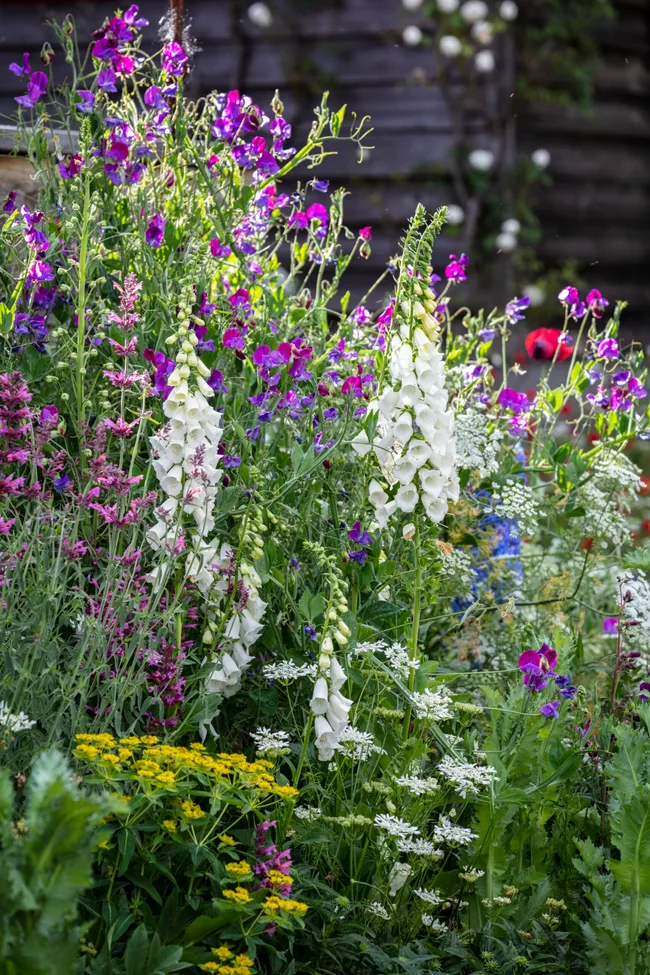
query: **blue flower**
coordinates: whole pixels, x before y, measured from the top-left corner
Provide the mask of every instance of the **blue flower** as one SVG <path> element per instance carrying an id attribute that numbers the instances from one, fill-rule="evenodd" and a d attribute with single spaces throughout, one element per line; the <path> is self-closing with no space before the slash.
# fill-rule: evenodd
<path id="1" fill-rule="evenodd" d="M 304 627 L 304 633 L 308 636 L 313 640 L 317 640 L 317 633 L 316 629 L 313 625 L 307 624 Z"/>
<path id="2" fill-rule="evenodd" d="M 544 717 L 549 718 L 559 718 L 559 711 L 560 701 L 554 701 L 543 705 L 539 707 L 540 712 Z"/>

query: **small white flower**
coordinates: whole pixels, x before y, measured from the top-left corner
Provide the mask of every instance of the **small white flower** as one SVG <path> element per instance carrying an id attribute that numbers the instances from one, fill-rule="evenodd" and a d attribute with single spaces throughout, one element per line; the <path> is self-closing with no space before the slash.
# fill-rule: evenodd
<path id="1" fill-rule="evenodd" d="M 396 784 L 407 789 L 411 794 L 419 796 L 433 793 L 439 789 L 437 780 L 432 778 L 421 778 L 414 775 L 410 776 L 406 775 L 396 779 Z"/>
<path id="2" fill-rule="evenodd" d="M 424 839 L 419 836 L 414 839 L 410 838 L 406 839 L 398 839 L 396 845 L 399 852 L 431 857 L 437 859 L 443 857 L 443 852 L 438 849 L 432 841 Z"/>
<path id="3" fill-rule="evenodd" d="M 266 3 L 260 2 L 254 2 L 248 9 L 248 16 L 251 22 L 257 27 L 261 29 L 267 29 L 271 26 L 273 19 L 271 12 Z"/>
<path id="4" fill-rule="evenodd" d="M 439 905 L 443 900 L 438 891 L 432 890 L 428 890 L 423 888 L 419 888 L 414 891 L 417 897 L 429 904 L 433 906 Z"/>
<path id="5" fill-rule="evenodd" d="M 0 728 L 6 728 L 11 734 L 30 729 L 37 724 L 37 720 L 30 720 L 26 713 L 21 711 L 16 714 L 11 713 L 5 701 L 0 701 Z"/>
<path id="6" fill-rule="evenodd" d="M 381 830 L 399 839 L 403 839 L 420 834 L 419 828 L 398 817 L 388 814 L 376 814 L 374 821 L 375 825 Z"/>
<path id="7" fill-rule="evenodd" d="M 272 753 L 276 755 L 287 751 L 290 745 L 289 733 L 282 731 L 273 731 L 265 727 L 261 727 L 251 733 L 251 737 L 256 745 L 256 753 L 261 754 Z"/>
<path id="8" fill-rule="evenodd" d="M 465 214 L 463 208 L 455 204 L 451 204 L 447 206 L 447 223 L 452 226 L 456 226 L 462 224 L 465 218 Z"/>
<path id="9" fill-rule="evenodd" d="M 448 931 L 448 925 L 442 921 L 434 917 L 433 915 L 425 913 L 421 916 L 422 924 L 428 928 L 431 933 L 442 935 Z"/>
<path id="10" fill-rule="evenodd" d="M 475 55 L 474 62 L 477 71 L 484 73 L 491 73 L 495 67 L 495 58 L 493 53 L 487 49 L 479 52 Z"/>
<path id="11" fill-rule="evenodd" d="M 374 754 L 385 754 L 385 750 L 375 743 L 373 736 L 370 732 L 363 732 L 351 725 L 348 725 L 341 734 L 337 746 L 337 750 L 341 751 L 348 757 L 358 761 L 364 761 Z"/>
<path id="12" fill-rule="evenodd" d="M 509 218 L 502 223 L 501 230 L 506 233 L 517 235 L 521 229 L 520 221 L 515 218 Z"/>
<path id="13" fill-rule="evenodd" d="M 506 253 L 509 253 L 515 250 L 517 246 L 517 238 L 514 233 L 502 232 L 498 234 L 495 240 L 495 245 L 498 251 L 502 251 Z"/>
<path id="14" fill-rule="evenodd" d="M 437 721 L 445 720 L 453 717 L 452 706 L 452 699 L 443 688 L 434 692 L 428 689 L 423 692 L 413 692 L 412 697 L 414 712 L 419 719 L 425 719 Z"/>
<path id="15" fill-rule="evenodd" d="M 514 21 L 518 15 L 518 7 L 514 0 L 503 0 L 499 8 L 499 14 L 503 20 L 510 21 Z"/>
<path id="16" fill-rule="evenodd" d="M 368 905 L 367 905 L 365 909 L 367 913 L 380 918 L 383 920 L 389 920 L 390 915 L 387 909 L 378 901 L 375 901 Z"/>
<path id="17" fill-rule="evenodd" d="M 487 4 L 482 0 L 467 0 L 461 7 L 461 14 L 467 23 L 474 23 L 487 18 L 489 11 Z"/>
<path id="18" fill-rule="evenodd" d="M 456 789 L 462 798 L 478 796 L 480 789 L 488 786 L 499 779 L 494 768 L 490 766 L 481 766 L 454 760 L 449 756 L 445 756 L 438 765 L 436 771 L 447 779 Z"/>
<path id="19" fill-rule="evenodd" d="M 434 826 L 434 839 L 440 842 L 445 842 L 462 845 L 468 845 L 474 839 L 478 838 L 478 835 L 469 829 L 455 825 L 448 817 L 441 816 L 438 824 Z"/>
<path id="20" fill-rule="evenodd" d="M 388 879 L 389 883 L 389 895 L 394 898 L 398 891 L 405 885 L 412 870 L 411 865 L 407 863 L 395 862 L 392 868 Z"/>
<path id="21" fill-rule="evenodd" d="M 551 157 L 550 153 L 546 148 L 541 148 L 534 151 L 531 156 L 533 163 L 540 169 L 545 169 L 550 165 Z"/>
<path id="22" fill-rule="evenodd" d="M 462 45 L 460 39 L 453 35 L 444 35 L 440 37 L 439 44 L 439 50 L 443 56 L 452 58 L 456 57 L 461 53 Z"/>
<path id="23" fill-rule="evenodd" d="M 458 8 L 459 4 L 459 0 L 437 0 L 437 4 L 438 10 L 442 13 L 451 13 L 455 12 Z"/>
<path id="24" fill-rule="evenodd" d="M 479 148 L 469 153 L 468 158 L 469 165 L 474 169 L 481 172 L 486 172 L 490 170 L 494 162 L 494 155 L 490 150 Z"/>
<path id="25" fill-rule="evenodd" d="M 291 660 L 285 660 L 267 664 L 262 669 L 264 676 L 269 680 L 274 680 L 288 683 L 299 678 L 308 676 L 313 678 L 316 676 L 317 664 L 298 664 Z"/>
<path id="26" fill-rule="evenodd" d="M 422 30 L 416 25 L 410 25 L 405 27 L 402 33 L 402 39 L 405 45 L 410 46 L 419 46 L 423 38 Z"/>
<path id="27" fill-rule="evenodd" d="M 294 815 L 301 820 L 312 821 L 318 819 L 322 815 L 322 811 L 320 807 L 312 807 L 296 806 L 293 810 Z"/>

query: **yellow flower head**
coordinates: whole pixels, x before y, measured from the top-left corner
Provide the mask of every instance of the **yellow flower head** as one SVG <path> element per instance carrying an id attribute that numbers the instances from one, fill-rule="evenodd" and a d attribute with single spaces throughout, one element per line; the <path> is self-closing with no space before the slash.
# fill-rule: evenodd
<path id="1" fill-rule="evenodd" d="M 153 779 L 154 775 L 154 772 L 148 769 L 139 769 L 138 774 L 139 778 L 144 779 Z"/>
<path id="2" fill-rule="evenodd" d="M 158 743 L 158 737 L 151 735 L 145 735 L 140 738 L 140 743 L 144 745 L 154 745 Z"/>
<path id="3" fill-rule="evenodd" d="M 227 899 L 231 900 L 237 904 L 245 904 L 251 901 L 251 897 L 246 889 L 240 886 L 239 886 L 232 890 L 228 889 L 223 892 L 222 896 Z"/>
<path id="4" fill-rule="evenodd" d="M 131 749 L 125 748 L 120 748 L 118 752 L 119 758 L 122 761 L 126 761 L 133 757 L 133 753 Z"/>
<path id="5" fill-rule="evenodd" d="M 120 764 L 120 760 L 118 756 L 112 753 L 106 753 L 102 756 L 101 760 L 104 764 L 116 766 Z"/>
<path id="6" fill-rule="evenodd" d="M 249 864 L 244 861 L 237 861 L 225 865 L 225 870 L 230 873 L 236 876 L 244 876 L 252 872 Z"/>
<path id="7" fill-rule="evenodd" d="M 251 970 L 254 966 L 254 961 L 247 955 L 243 954 L 239 954 L 233 963 L 241 968 Z"/>
<path id="8" fill-rule="evenodd" d="M 215 957 L 222 961 L 225 961 L 233 957 L 232 951 L 225 946 L 220 946 L 220 947 L 212 949 L 212 952 Z"/>
<path id="9" fill-rule="evenodd" d="M 227 846 L 235 846 L 237 841 L 234 838 L 227 834 L 223 833 L 224 834 L 219 834 L 218 838 L 221 843 Z"/>
<path id="10" fill-rule="evenodd" d="M 100 753 L 98 748 L 92 745 L 82 744 L 75 749 L 74 753 L 77 757 L 89 760 L 96 758 Z"/>
<path id="11" fill-rule="evenodd" d="M 209 961 L 199 966 L 200 970 L 205 972 L 218 973 L 222 970 L 222 966 L 215 962 Z"/>
<path id="12" fill-rule="evenodd" d="M 199 805 L 190 800 L 186 800 L 181 803 L 181 808 L 184 816 L 188 819 L 199 819 L 204 817 L 205 813 Z"/>
<path id="13" fill-rule="evenodd" d="M 288 785 L 275 785 L 271 791 L 276 795 L 283 799 L 288 799 L 297 797 L 300 791 Z"/>
<path id="14" fill-rule="evenodd" d="M 206 746 L 204 744 L 197 742 L 190 744 L 190 749 L 194 751 L 205 751 Z"/>
<path id="15" fill-rule="evenodd" d="M 281 871 L 271 869 L 268 873 L 268 878 L 274 886 L 284 884 L 290 885 L 294 883 L 294 878 L 293 878 L 282 873 Z"/>
<path id="16" fill-rule="evenodd" d="M 138 747 L 140 744 L 140 739 L 136 736 L 130 736 L 120 739 L 119 745 L 124 746 Z"/>
<path id="17" fill-rule="evenodd" d="M 165 771 L 160 774 L 155 778 L 157 782 L 163 785 L 171 785 L 175 784 L 175 776 L 173 772 L 169 771 Z"/>
<path id="18" fill-rule="evenodd" d="M 177 833 L 177 826 L 174 820 L 165 820 L 161 823 L 164 829 L 171 833 Z"/>
<path id="19" fill-rule="evenodd" d="M 76 740 L 96 745 L 101 748 L 107 749 L 115 746 L 115 739 L 111 735 L 104 733 L 99 734 L 79 734 L 75 736 Z"/>

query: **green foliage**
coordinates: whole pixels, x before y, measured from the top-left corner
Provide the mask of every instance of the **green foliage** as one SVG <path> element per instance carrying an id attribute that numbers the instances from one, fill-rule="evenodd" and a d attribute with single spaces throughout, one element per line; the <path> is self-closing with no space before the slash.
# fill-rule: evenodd
<path id="1" fill-rule="evenodd" d="M 80 972 L 79 948 L 82 931 L 78 913 L 79 898 L 90 883 L 93 853 L 101 836 L 99 820 L 109 807 L 79 787 L 66 760 L 58 751 L 48 751 L 37 757 L 22 795 L 16 798 L 9 771 L 5 767 L 0 774 L 0 870 L 3 880 L 0 890 L 0 972 L 4 975 L 60 975 L 64 972 Z"/>

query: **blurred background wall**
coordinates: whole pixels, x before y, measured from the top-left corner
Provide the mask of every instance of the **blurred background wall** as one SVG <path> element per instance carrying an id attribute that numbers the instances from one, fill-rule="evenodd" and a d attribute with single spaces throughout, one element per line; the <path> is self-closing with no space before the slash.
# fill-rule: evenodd
<path id="1" fill-rule="evenodd" d="M 352 228 L 373 225 L 372 256 L 350 272 L 353 290 L 363 292 L 396 252 L 402 230 L 419 199 L 430 208 L 451 202 L 456 222 L 437 244 L 434 260 L 442 266 L 450 252 L 467 251 L 472 258 L 471 298 L 497 302 L 528 290 L 534 300 L 528 322 L 543 324 L 557 316 L 556 293 L 568 281 L 599 288 L 610 300 L 628 299 L 627 328 L 648 341 L 650 290 L 650 0 L 520 0 L 518 7 L 489 0 L 489 19 L 497 28 L 482 34 L 454 8 L 456 0 L 272 0 L 253 4 L 236 0 L 185 0 L 184 21 L 196 49 L 186 89 L 191 97 L 236 87 L 266 105 L 279 88 L 297 145 L 307 133 L 322 91 L 328 89 L 330 105 L 371 116 L 374 131 L 368 141 L 374 147 L 360 163 L 348 146 L 324 161 L 317 176 L 348 187 L 347 221 Z M 111 0 L 69 0 L 53 3 L 1 1 L 0 15 L 0 122 L 8 124 L 23 83 L 6 69 L 26 51 L 37 53 L 51 34 L 44 22 L 73 13 L 82 44 L 115 8 Z M 142 0 L 139 11 L 151 21 L 144 34 L 147 48 L 156 50 L 160 20 L 168 10 L 167 0 Z M 448 36 L 457 37 L 463 53 L 443 56 L 449 49 Z M 55 61 L 55 78 L 64 76 L 66 65 Z M 514 20 L 499 18 L 499 11 L 519 14 Z M 4 180 L 12 179 L 5 159 Z M 10 145 L 5 135 L 0 151 Z"/>

